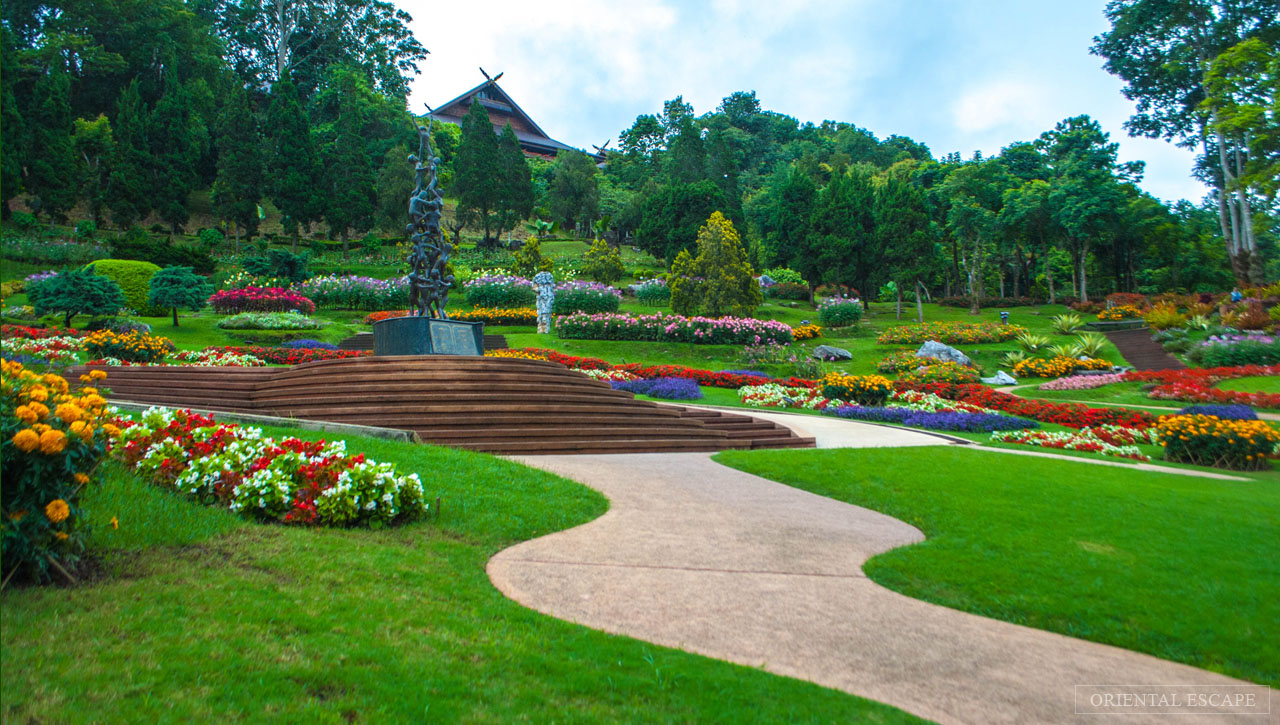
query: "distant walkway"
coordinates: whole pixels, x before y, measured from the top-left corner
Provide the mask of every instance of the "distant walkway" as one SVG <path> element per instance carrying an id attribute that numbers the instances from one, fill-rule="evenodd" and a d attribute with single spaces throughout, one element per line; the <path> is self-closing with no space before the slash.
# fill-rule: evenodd
<path id="1" fill-rule="evenodd" d="M 1074 685 L 1099 683 L 1205 685 L 1247 684 L 1221 675 L 1137 653 L 964 613 L 897 594 L 870 581 L 861 570 L 865 560 L 878 553 L 924 540 L 920 530 L 883 514 L 809 493 L 716 464 L 704 453 L 522 457 L 515 460 L 585 483 L 609 496 L 611 508 L 604 516 L 583 526 L 520 544 L 498 553 L 488 564 L 489 577 L 503 594 L 540 612 L 599 629 L 804 679 L 883 702 L 940 722 L 1097 722 L 1074 714 Z M 825 445 L 946 445 L 944 440 L 915 432 L 832 419 L 774 413 Z M 1244 722 L 1237 716 L 1209 716 L 1195 722 Z M 1152 723 L 1151 717 L 1106 717 L 1107 721 Z"/>
<path id="2" fill-rule="evenodd" d="M 1112 342 L 1127 362 L 1137 370 L 1156 370 L 1183 369 L 1187 367 L 1184 363 L 1164 350 L 1162 346 L 1151 339 L 1152 331 L 1146 327 L 1138 329 L 1112 331 L 1104 333 L 1108 340 Z"/>

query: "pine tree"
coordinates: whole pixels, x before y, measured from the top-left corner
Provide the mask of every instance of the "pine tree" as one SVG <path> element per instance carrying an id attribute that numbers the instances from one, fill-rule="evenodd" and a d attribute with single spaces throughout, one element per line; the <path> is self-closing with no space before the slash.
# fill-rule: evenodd
<path id="1" fill-rule="evenodd" d="M 580 224 L 588 224 L 597 216 L 599 203 L 598 172 L 594 161 L 584 153 L 575 150 L 559 152 L 554 162 L 549 193 L 549 205 L 553 218 L 568 227 Z"/>
<path id="2" fill-rule="evenodd" d="M 199 140 L 196 136 L 198 126 L 194 120 L 186 90 L 171 72 L 166 78 L 165 89 L 151 116 L 149 137 L 152 163 L 151 192 L 154 206 L 160 217 L 168 223 L 174 233 L 180 232 L 189 218 L 188 197 L 197 182 L 196 165 L 199 155 Z"/>
<path id="3" fill-rule="evenodd" d="M 515 228 L 519 222 L 532 214 L 534 202 L 534 194 L 530 170 L 513 129 L 508 123 L 503 129 L 498 141 L 498 155 L 501 171 L 500 179 L 503 193 L 500 203 L 500 221 L 499 236 L 506 230 Z"/>
<path id="4" fill-rule="evenodd" d="M 37 79 L 33 92 L 34 105 L 29 119 L 29 138 L 27 172 L 24 184 L 27 191 L 35 197 L 34 209 L 60 221 L 75 204 L 77 192 L 76 172 L 71 137 L 73 119 L 69 103 L 70 80 L 59 59 Z"/>
<path id="5" fill-rule="evenodd" d="M 80 197 L 88 203 L 90 215 L 95 224 L 102 224 L 102 212 L 106 201 L 107 181 L 109 169 L 109 160 L 114 152 L 114 136 L 109 119 L 104 115 L 99 115 L 93 120 L 75 119 L 72 139 L 80 186 Z"/>
<path id="6" fill-rule="evenodd" d="M 500 223 L 497 218 L 503 196 L 502 171 L 497 139 L 487 113 L 477 99 L 472 104 L 462 123 L 462 137 L 454 162 L 454 177 L 452 190 L 458 199 L 457 213 L 467 226 L 479 226 L 483 232 L 482 247 L 495 247 L 500 230 L 494 233 Z"/>
<path id="7" fill-rule="evenodd" d="M 697 242 L 698 255 L 693 262 L 693 276 L 702 278 L 700 307 L 704 313 L 713 317 L 727 315 L 750 316 L 763 301 L 763 296 L 737 231 L 729 220 L 718 211 L 713 213 L 699 232 Z"/>
<path id="8" fill-rule="evenodd" d="M 238 252 L 241 232 L 250 238 L 256 233 L 259 219 L 257 211 L 259 200 L 263 197 L 264 177 L 259 132 L 245 91 L 234 83 L 231 90 L 224 98 L 224 104 L 217 123 L 218 147 L 217 175 L 212 189 L 213 205 L 216 213 L 232 221 Z"/>
<path id="9" fill-rule="evenodd" d="M 896 284 L 897 318 L 901 318 L 903 288 L 909 286 L 916 293 L 918 321 L 923 322 L 922 302 L 919 287 L 932 268 L 935 259 L 933 243 L 929 231 L 929 219 L 923 191 L 920 187 L 907 181 L 890 177 L 877 192 L 874 213 L 878 247 L 884 251 L 886 265 L 890 277 Z"/>
<path id="10" fill-rule="evenodd" d="M 7 27 L 0 29 L 0 211 L 7 220 L 10 214 L 8 201 L 21 193 L 22 151 L 26 144 L 27 127 L 20 112 L 15 89 L 17 77 L 17 56 L 14 38 Z"/>
<path id="11" fill-rule="evenodd" d="M 317 188 L 318 171 L 309 122 L 299 101 L 296 88 L 287 74 L 272 87 L 272 100 L 268 111 L 266 127 L 271 135 L 266 172 L 270 182 L 268 191 L 275 205 L 282 215 L 282 225 L 293 238 L 292 249 L 296 252 L 300 230 L 321 216 L 321 196 Z"/>
<path id="12" fill-rule="evenodd" d="M 341 238 L 344 260 L 349 256 L 349 237 L 352 230 L 367 230 L 372 224 L 376 198 L 373 174 L 361 138 L 350 130 L 344 128 L 339 130 L 322 149 L 323 168 L 329 183 L 325 186 L 328 193 L 324 217 L 332 232 Z"/>
<path id="13" fill-rule="evenodd" d="M 115 145 L 110 164 L 111 168 L 108 178 L 107 202 L 113 222 L 123 229 L 146 217 L 151 209 L 151 199 L 147 176 L 151 161 L 148 140 L 148 114 L 141 98 L 138 83 L 135 79 L 125 87 L 117 103 L 116 115 L 112 121 Z"/>
<path id="14" fill-rule="evenodd" d="M 409 151 L 405 145 L 401 144 L 389 150 L 384 157 L 375 180 L 375 191 L 377 199 L 375 218 L 375 226 L 383 231 L 402 234 L 407 222 L 406 210 L 409 197 L 415 187 L 414 166 L 406 161 Z"/>

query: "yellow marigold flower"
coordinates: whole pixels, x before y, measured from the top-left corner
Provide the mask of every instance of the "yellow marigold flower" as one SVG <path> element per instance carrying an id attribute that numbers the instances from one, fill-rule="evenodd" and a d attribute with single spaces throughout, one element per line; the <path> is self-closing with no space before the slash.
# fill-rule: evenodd
<path id="1" fill-rule="evenodd" d="M 82 430 L 78 431 L 78 434 L 82 441 L 88 444 L 92 442 L 94 431 L 94 426 L 86 424 Z"/>
<path id="2" fill-rule="evenodd" d="M 16 408 L 14 413 L 15 417 L 28 424 L 34 423 L 39 417 L 37 413 L 27 405 L 21 405 Z"/>
<path id="3" fill-rule="evenodd" d="M 76 435 L 80 435 L 83 430 L 86 426 L 85 422 L 81 420 L 78 420 L 71 423 L 69 427 L 69 432 Z"/>
<path id="4" fill-rule="evenodd" d="M 60 453 L 65 449 L 67 442 L 66 436 L 62 431 L 51 429 L 41 433 L 39 440 L 40 449 L 41 453 L 48 455 L 54 455 Z"/>
<path id="5" fill-rule="evenodd" d="M 99 393 L 98 389 L 94 387 L 85 387 L 80 390 L 81 394 L 86 395 L 95 395 Z"/>
<path id="6" fill-rule="evenodd" d="M 27 406 L 36 413 L 38 419 L 41 419 L 45 417 L 49 414 L 49 409 L 41 403 L 37 402 L 32 402 Z"/>
<path id="7" fill-rule="evenodd" d="M 102 426 L 102 430 L 109 436 L 113 438 L 118 437 L 120 433 L 120 428 L 113 424 L 107 423 Z"/>
<path id="8" fill-rule="evenodd" d="M 29 452 L 35 449 L 39 445 L 40 437 L 36 431 L 28 428 L 21 430 L 14 434 L 11 440 L 16 447 L 24 452 Z"/>
<path id="9" fill-rule="evenodd" d="M 48 400 L 48 390 L 42 386 L 36 386 L 31 388 L 27 391 L 27 395 L 30 400 L 41 402 Z"/>
<path id="10" fill-rule="evenodd" d="M 102 396 L 95 394 L 91 394 L 84 397 L 81 402 L 90 407 L 99 407 L 105 405 L 106 401 Z"/>
<path id="11" fill-rule="evenodd" d="M 60 523 L 69 517 L 70 511 L 67 502 L 61 499 L 55 499 L 45 506 L 45 515 L 53 523 Z"/>
<path id="12" fill-rule="evenodd" d="M 59 531 L 55 533 L 55 537 L 59 540 L 67 540 L 70 536 L 64 532 Z"/>
<path id="13" fill-rule="evenodd" d="M 89 480 L 89 476 L 83 473 L 74 473 L 74 479 L 78 485 L 84 485 L 88 484 Z"/>
<path id="14" fill-rule="evenodd" d="M 100 370 L 91 370 L 89 376 L 94 380 L 102 380 L 107 378 L 107 372 Z"/>
<path id="15" fill-rule="evenodd" d="M 118 518 L 113 516 L 109 523 L 111 524 L 113 529 L 118 529 L 119 523 Z"/>
<path id="16" fill-rule="evenodd" d="M 81 374 L 79 377 L 80 382 L 88 384 L 93 379 L 89 375 L 85 374 Z"/>
<path id="17" fill-rule="evenodd" d="M 79 407 L 72 403 L 64 403 L 56 407 L 55 414 L 67 424 L 80 421 L 85 412 Z"/>

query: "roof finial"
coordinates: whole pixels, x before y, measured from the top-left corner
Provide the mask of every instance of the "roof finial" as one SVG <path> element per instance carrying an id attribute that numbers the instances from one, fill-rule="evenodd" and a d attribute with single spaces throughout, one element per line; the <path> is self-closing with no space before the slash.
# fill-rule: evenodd
<path id="1" fill-rule="evenodd" d="M 505 71 L 499 72 L 496 76 L 490 77 L 488 73 L 481 66 L 479 69 L 489 83 L 494 83 L 504 75 Z"/>

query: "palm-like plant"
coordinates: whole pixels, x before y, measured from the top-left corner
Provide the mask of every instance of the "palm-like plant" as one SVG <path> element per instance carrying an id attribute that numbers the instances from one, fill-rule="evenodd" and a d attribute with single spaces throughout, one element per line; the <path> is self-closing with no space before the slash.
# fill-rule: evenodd
<path id="1" fill-rule="evenodd" d="M 1054 357 L 1060 357 L 1077 358 L 1081 353 L 1080 345 L 1073 343 L 1060 343 L 1046 347 L 1047 351 Z"/>
<path id="2" fill-rule="evenodd" d="M 1050 322 L 1053 330 L 1059 334 L 1071 335 L 1086 324 L 1077 313 L 1072 312 L 1058 315 L 1052 318 Z"/>
<path id="3" fill-rule="evenodd" d="M 1023 351 L 1031 355 L 1038 353 L 1050 343 L 1050 338 L 1047 336 L 1027 332 L 1017 336 L 1016 341 Z"/>
<path id="4" fill-rule="evenodd" d="M 1080 351 L 1080 353 L 1089 357 L 1098 357 L 1108 343 L 1107 339 L 1104 335 L 1094 332 L 1086 332 L 1079 335 L 1076 339 L 1076 346 Z"/>
<path id="5" fill-rule="evenodd" d="M 1002 365 L 1008 367 L 1012 367 L 1028 359 L 1028 355 L 1024 352 L 1020 350 L 1005 353 L 1001 360 Z"/>
<path id="6" fill-rule="evenodd" d="M 1207 315 L 1197 314 L 1192 316 L 1187 320 L 1186 325 L 1189 329 L 1208 330 L 1212 323 L 1210 319 Z"/>

